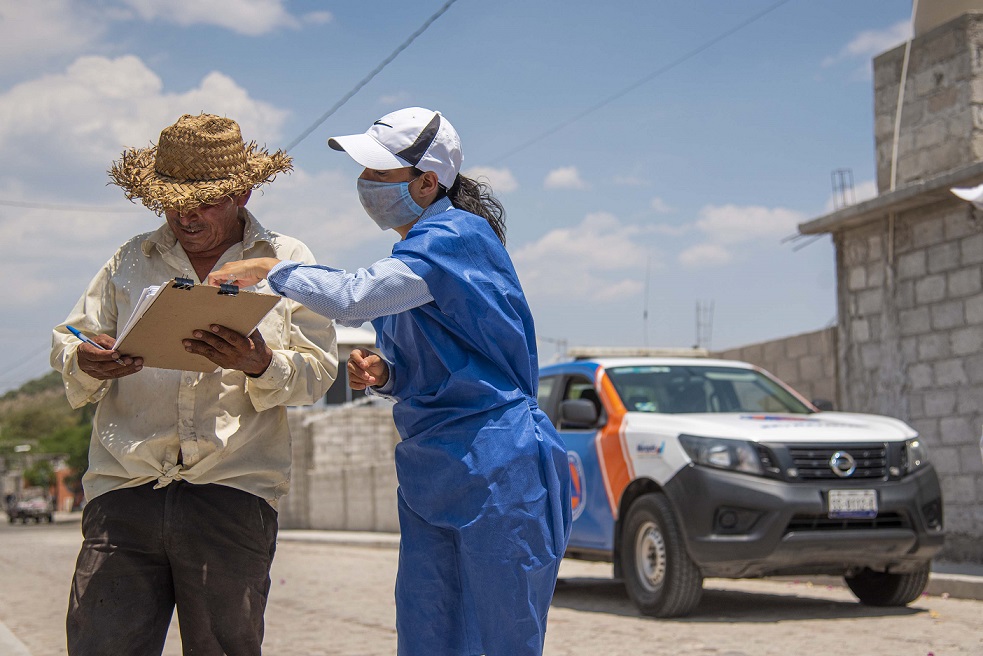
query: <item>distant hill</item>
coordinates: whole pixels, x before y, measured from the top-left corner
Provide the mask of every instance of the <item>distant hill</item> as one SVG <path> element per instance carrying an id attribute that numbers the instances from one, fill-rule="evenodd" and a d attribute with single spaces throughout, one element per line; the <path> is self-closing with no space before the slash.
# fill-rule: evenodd
<path id="1" fill-rule="evenodd" d="M 28 381 L 15 390 L 11 390 L 0 396 L 0 403 L 22 397 L 32 396 L 56 390 L 61 393 L 63 389 L 62 375 L 56 371 L 52 371 L 41 377 Z"/>

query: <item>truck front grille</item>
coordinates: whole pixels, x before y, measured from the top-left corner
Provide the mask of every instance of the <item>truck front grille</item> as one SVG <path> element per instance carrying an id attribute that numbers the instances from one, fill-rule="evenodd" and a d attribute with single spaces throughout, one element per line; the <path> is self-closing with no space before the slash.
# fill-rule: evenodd
<path id="1" fill-rule="evenodd" d="M 874 444 L 816 445 L 788 445 L 788 452 L 796 470 L 798 480 L 833 480 L 882 479 L 887 476 L 888 460 L 887 446 L 883 443 Z M 830 465 L 831 461 L 838 452 L 846 453 L 855 460 L 856 469 L 848 476 L 839 476 Z"/>

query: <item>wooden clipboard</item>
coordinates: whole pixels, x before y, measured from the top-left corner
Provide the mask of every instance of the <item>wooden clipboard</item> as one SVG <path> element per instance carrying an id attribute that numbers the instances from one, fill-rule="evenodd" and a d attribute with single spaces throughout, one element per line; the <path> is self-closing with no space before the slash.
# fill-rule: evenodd
<path id="1" fill-rule="evenodd" d="M 142 313 L 128 321 L 129 326 L 117 341 L 115 348 L 120 354 L 143 358 L 144 367 L 150 367 L 210 373 L 219 369 L 215 363 L 202 356 L 185 351 L 182 340 L 192 338 L 194 329 L 208 329 L 211 324 L 223 325 L 244 335 L 250 334 L 281 298 L 277 295 L 243 291 L 232 285 L 213 286 L 198 284 L 187 278 L 176 278 L 161 286 L 147 304 L 134 310 Z"/>

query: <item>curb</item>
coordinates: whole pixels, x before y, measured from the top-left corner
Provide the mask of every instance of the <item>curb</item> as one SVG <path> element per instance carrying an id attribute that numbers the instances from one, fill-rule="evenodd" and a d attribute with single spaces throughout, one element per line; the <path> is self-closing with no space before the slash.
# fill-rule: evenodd
<path id="1" fill-rule="evenodd" d="M 938 574 L 932 573 L 925 591 L 928 595 L 971 600 L 983 600 L 983 578 L 976 576 L 953 574 Z"/>
<path id="2" fill-rule="evenodd" d="M 297 542 L 318 543 L 340 546 L 383 548 L 398 548 L 400 535 L 395 533 L 359 531 L 296 529 L 285 529 L 278 532 L 278 540 Z M 966 574 L 956 573 L 950 570 L 960 570 L 960 565 L 936 564 L 934 566 L 951 571 L 942 572 L 932 571 L 924 595 L 983 601 L 983 569 L 978 566 L 968 566 L 964 567 L 975 574 Z M 803 576 L 797 577 L 782 576 L 764 578 L 779 581 L 809 581 L 816 584 L 844 587 L 843 578 L 830 576 Z M 980 570 L 980 575 L 975 575 L 976 570 Z"/>

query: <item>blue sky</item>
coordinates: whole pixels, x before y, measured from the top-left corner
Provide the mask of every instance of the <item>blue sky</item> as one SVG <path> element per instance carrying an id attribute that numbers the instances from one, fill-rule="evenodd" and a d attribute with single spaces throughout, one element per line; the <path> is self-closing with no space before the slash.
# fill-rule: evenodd
<path id="1" fill-rule="evenodd" d="M 722 349 L 819 329 L 836 321 L 834 255 L 828 236 L 797 250 L 786 241 L 798 224 L 832 211 L 831 171 L 851 169 L 858 200 L 874 195 L 872 57 L 903 43 L 909 32 L 911 0 L 743 0 L 552 2 L 459 0 L 344 106 L 291 150 L 296 170 L 252 197 L 250 207 L 267 226 L 305 240 L 322 263 L 354 270 L 388 254 L 396 233 L 379 231 L 362 212 L 354 192 L 358 165 L 324 145 L 329 136 L 362 132 L 380 115 L 413 104 L 442 111 L 462 134 L 465 172 L 488 179 L 508 211 L 508 245 L 536 318 L 544 362 L 556 356 L 558 339 L 572 345 L 692 346 L 696 341 L 696 304 L 714 305 L 708 347 Z M 288 146 L 444 5 L 444 0 L 353 2 L 262 0 L 47 0 L 0 5 L 0 238 L 5 247 L 0 392 L 46 373 L 51 327 L 63 320 L 93 274 L 127 237 L 156 228 L 161 220 L 107 184 L 106 170 L 126 147 L 148 145 L 182 113 L 219 113 L 239 120 L 245 136 L 275 149 Z M 762 12 L 762 17 L 720 39 Z"/>

